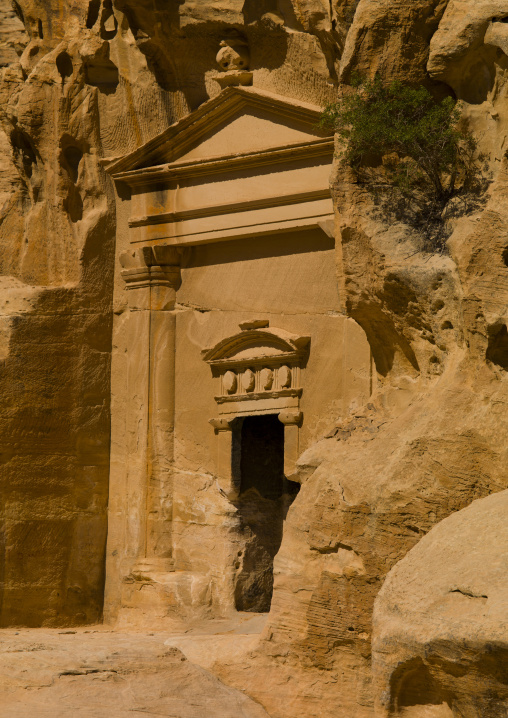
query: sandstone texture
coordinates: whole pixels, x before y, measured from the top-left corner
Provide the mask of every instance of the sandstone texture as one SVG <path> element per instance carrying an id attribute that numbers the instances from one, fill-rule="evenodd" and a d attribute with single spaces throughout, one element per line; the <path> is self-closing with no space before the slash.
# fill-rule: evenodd
<path id="1" fill-rule="evenodd" d="M 143 634 L 112 632 L 97 626 L 85 631 L 7 630 L 3 632 L 0 653 L 0 696 L 2 703 L 2 716 L 16 718 L 32 713 L 42 718 L 72 716 L 127 718 L 132 715 L 177 716 L 184 718 L 266 718 L 266 711 L 242 693 L 226 686 L 207 671 L 191 663 L 178 648 L 165 645 L 166 634 Z"/>
<path id="2" fill-rule="evenodd" d="M 503 515 L 508 479 L 508 192 L 507 137 L 508 3 L 501 0 L 181 0 L 162 3 L 130 0 L 0 1 L 0 555 L 1 697 L 11 715 L 124 715 L 139 711 L 158 715 L 305 718 L 399 716 L 502 716 L 506 712 Z M 473 211 L 447 214 L 447 252 L 426 252 L 419 234 L 401 222 L 383 222 L 372 196 L 341 161 L 331 134 L 318 125 L 321 109 L 347 89 L 356 73 L 424 85 L 437 97 L 456 96 L 462 121 L 478 140 L 489 188 Z"/>
<path id="3" fill-rule="evenodd" d="M 379 715 L 435 716 L 478 715 L 500 716 L 505 714 L 507 697 L 506 666 L 506 491 L 477 501 L 447 518 L 429 532 L 389 574 L 375 602 L 373 652 L 374 672 Z"/>

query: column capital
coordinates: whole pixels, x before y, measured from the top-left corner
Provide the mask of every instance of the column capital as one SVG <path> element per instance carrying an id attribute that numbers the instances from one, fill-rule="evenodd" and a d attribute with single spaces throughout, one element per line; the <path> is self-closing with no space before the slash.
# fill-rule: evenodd
<path id="1" fill-rule="evenodd" d="M 302 421 L 303 417 L 303 412 L 299 411 L 281 411 L 278 416 L 279 421 L 285 425 L 300 425 Z"/>
<path id="2" fill-rule="evenodd" d="M 209 420 L 209 422 L 212 426 L 216 432 L 232 431 L 232 421 L 225 418 L 214 418 Z"/>
<path id="3" fill-rule="evenodd" d="M 177 291 L 181 284 L 181 274 L 180 270 L 181 256 L 181 249 L 166 245 L 154 246 L 146 246 L 120 253 L 119 259 L 122 267 L 121 275 L 126 284 L 126 290 L 139 289 L 155 286 L 163 286 Z"/>

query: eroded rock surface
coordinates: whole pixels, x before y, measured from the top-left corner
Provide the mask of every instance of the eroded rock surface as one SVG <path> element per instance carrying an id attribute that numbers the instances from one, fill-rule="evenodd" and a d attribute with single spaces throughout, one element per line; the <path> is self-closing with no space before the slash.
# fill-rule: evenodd
<path id="1" fill-rule="evenodd" d="M 300 459 L 302 489 L 289 515 L 282 546 L 276 560 L 275 592 L 264 649 L 280 656 L 284 647 L 303 661 L 333 669 L 342 666 L 343 691 L 339 715 L 349 715 L 355 706 L 356 716 L 372 713 L 369 663 L 371 614 L 374 599 L 388 571 L 436 522 L 480 497 L 506 488 L 505 453 L 508 426 L 503 418 L 507 397 L 504 351 L 508 280 L 504 258 L 506 230 L 506 160 L 500 151 L 505 138 L 500 128 L 500 135 L 480 131 L 482 149 L 492 157 L 493 178 L 485 208 L 454 223 L 447 256 L 422 254 L 417 240 L 403 225 L 378 223 L 370 197 L 337 165 L 336 198 L 342 242 L 338 260 L 349 313 L 367 332 L 379 380 L 369 408 L 358 411 Z M 343 72 L 380 70 L 385 77 L 404 77 L 409 64 L 413 78 L 424 78 L 430 48 L 421 45 L 423 23 L 432 37 L 429 66 L 434 76 L 435 49 L 440 35 L 461 29 L 456 25 L 439 24 L 446 4 L 414 3 L 372 3 L 360 2 L 346 43 Z M 493 105 L 470 106 L 465 97 L 464 114 L 474 128 L 491 128 Z M 503 58 L 496 67 L 498 87 L 503 84 Z M 504 100 L 494 95 L 501 117 Z M 397 32 L 387 33 L 392 21 L 398 23 Z"/>
<path id="2" fill-rule="evenodd" d="M 506 510 L 508 497 L 505 491 L 478 501 L 446 519 L 430 531 L 389 574 L 375 602 L 373 652 L 378 716 L 462 716 L 503 716 L 508 702 L 506 628 Z"/>
<path id="3" fill-rule="evenodd" d="M 4 718 L 20 718 L 32 713 L 43 718 L 72 716 L 127 718 L 135 714 L 188 718 L 265 718 L 269 715 L 256 703 L 240 692 L 226 686 L 207 671 L 190 662 L 178 648 L 165 646 L 166 634 L 124 633 L 106 631 L 101 626 L 84 631 L 50 631 L 40 630 L 2 631 L 0 653 L 0 699 Z"/>

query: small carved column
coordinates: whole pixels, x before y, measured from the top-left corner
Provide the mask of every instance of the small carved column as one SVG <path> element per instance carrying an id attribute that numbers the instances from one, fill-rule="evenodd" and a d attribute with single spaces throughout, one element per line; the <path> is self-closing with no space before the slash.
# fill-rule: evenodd
<path id="1" fill-rule="evenodd" d="M 278 418 L 284 425 L 284 474 L 289 480 L 296 470 L 296 464 L 299 454 L 299 429 L 303 416 L 302 411 L 284 411 L 279 414 Z"/>
<path id="2" fill-rule="evenodd" d="M 142 322 L 143 327 L 141 352 L 146 358 L 144 371 L 130 364 L 139 362 L 140 352 L 132 346 L 132 357 L 128 363 L 130 396 L 140 394 L 146 397 L 146 421 L 134 438 L 141 450 L 145 448 L 144 476 L 140 476 L 137 484 L 140 494 L 136 513 L 138 526 L 132 528 L 137 537 L 138 557 L 133 571 L 170 571 L 172 560 L 172 498 L 171 473 L 174 456 L 175 366 L 175 316 L 174 309 L 177 291 L 181 283 L 179 250 L 169 246 L 143 247 L 144 248 L 122 254 L 119 259 L 123 268 L 121 275 L 128 289 L 130 310 L 149 315 Z M 139 386 L 140 379 L 146 386 Z"/>
<path id="3" fill-rule="evenodd" d="M 233 434 L 231 421 L 225 418 L 210 419 L 210 423 L 213 427 L 217 436 L 217 460 L 216 462 L 217 474 L 220 486 L 228 498 L 232 498 L 236 494 L 234 485 L 232 456 L 233 446 Z"/>

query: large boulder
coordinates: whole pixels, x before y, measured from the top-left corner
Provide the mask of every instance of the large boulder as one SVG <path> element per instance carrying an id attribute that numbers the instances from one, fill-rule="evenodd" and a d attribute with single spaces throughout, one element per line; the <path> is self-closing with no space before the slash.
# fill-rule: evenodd
<path id="1" fill-rule="evenodd" d="M 470 718 L 506 716 L 508 708 L 508 537 L 508 490 L 477 501 L 439 523 L 392 569 L 376 599 L 374 612 L 373 661 L 377 716 L 401 716 L 412 718 L 458 716 Z"/>

